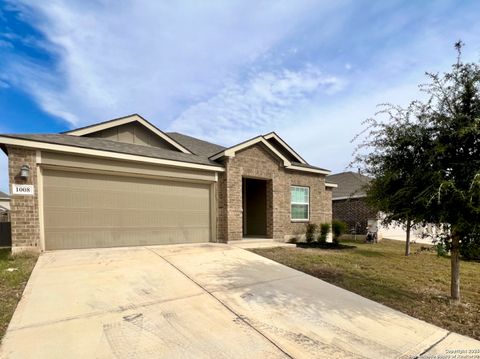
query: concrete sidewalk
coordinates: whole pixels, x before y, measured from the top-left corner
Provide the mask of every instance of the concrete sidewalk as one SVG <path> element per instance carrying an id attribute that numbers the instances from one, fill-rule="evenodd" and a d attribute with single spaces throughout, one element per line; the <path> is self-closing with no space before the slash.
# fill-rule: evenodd
<path id="1" fill-rule="evenodd" d="M 0 358 L 330 358 L 414 358 L 422 355 L 445 354 L 448 349 L 480 349 L 480 342 L 451 333 L 239 248 L 221 244 L 204 244 L 49 252 L 41 255 L 10 325 L 0 350 Z"/>

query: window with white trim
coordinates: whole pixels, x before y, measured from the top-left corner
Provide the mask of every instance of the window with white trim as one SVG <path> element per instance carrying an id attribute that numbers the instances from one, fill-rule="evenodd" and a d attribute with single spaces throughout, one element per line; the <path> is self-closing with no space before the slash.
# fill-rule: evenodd
<path id="1" fill-rule="evenodd" d="M 291 220 L 296 221 L 309 221 L 309 187 L 295 186 L 291 186 Z"/>

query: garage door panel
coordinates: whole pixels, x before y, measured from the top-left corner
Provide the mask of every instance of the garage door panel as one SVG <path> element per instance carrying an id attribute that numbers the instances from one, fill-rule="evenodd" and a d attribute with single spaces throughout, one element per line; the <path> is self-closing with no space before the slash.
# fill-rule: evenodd
<path id="1" fill-rule="evenodd" d="M 82 248 L 203 242 L 208 241 L 210 237 L 210 185 L 202 184 L 117 176 L 50 170 L 44 170 L 44 212 L 46 249 Z"/>
<path id="2" fill-rule="evenodd" d="M 147 231 L 143 230 L 141 236 L 138 235 L 137 229 L 127 230 L 126 229 L 118 230 L 95 228 L 94 230 L 90 229 L 79 230 L 71 232 L 69 236 L 65 236 L 64 231 L 50 231 L 48 243 L 51 245 L 46 249 L 65 249 L 88 248 L 113 247 L 126 246 L 151 245 L 163 244 L 194 243 L 205 242 L 205 238 L 209 237 L 209 230 L 198 228 L 181 229 L 175 228 L 163 228 L 156 230 Z"/>
<path id="3" fill-rule="evenodd" d="M 106 208 L 98 209 L 90 209 L 86 208 L 78 209 L 69 209 L 66 216 L 66 208 L 57 207 L 49 209 L 49 214 L 45 219 L 45 225 L 47 228 L 54 229 L 62 228 L 66 230 L 71 230 L 77 227 L 81 228 L 90 227 L 102 227 L 109 228 L 137 226 L 138 227 L 158 227 L 181 226 L 203 226 L 209 229 L 209 224 L 205 222 L 205 218 L 209 215 L 209 211 L 188 211 L 175 209 L 155 210 L 123 210 Z"/>

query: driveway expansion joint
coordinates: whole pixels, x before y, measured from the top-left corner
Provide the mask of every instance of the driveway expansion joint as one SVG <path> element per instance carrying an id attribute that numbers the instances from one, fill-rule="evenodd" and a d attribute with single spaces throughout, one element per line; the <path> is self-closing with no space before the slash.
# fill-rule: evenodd
<path id="1" fill-rule="evenodd" d="M 451 333 L 450 331 L 441 338 L 428 347 L 428 348 L 418 355 L 413 358 L 413 359 L 417 359 L 421 358 L 424 354 L 426 354 L 439 344 L 445 340 L 452 332 Z"/>
<path id="2" fill-rule="evenodd" d="M 296 359 L 291 355 L 284 349 L 278 344 L 246 320 L 246 318 L 240 314 L 236 312 L 211 292 L 204 287 L 168 260 L 158 253 L 154 251 L 147 247 L 143 247 L 146 249 L 154 253 L 159 257 L 178 271 L 188 279 L 211 296 L 214 299 L 230 312 L 236 316 L 239 319 L 246 325 L 256 332 L 275 347 L 286 356 L 291 359 Z"/>

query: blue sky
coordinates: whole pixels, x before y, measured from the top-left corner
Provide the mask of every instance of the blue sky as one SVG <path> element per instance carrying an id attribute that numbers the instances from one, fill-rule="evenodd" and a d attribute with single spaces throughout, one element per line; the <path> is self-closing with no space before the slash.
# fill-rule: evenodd
<path id="1" fill-rule="evenodd" d="M 344 170 L 350 161 L 354 145 L 349 142 L 362 128 L 361 122 L 375 113 L 377 104 L 387 102 L 403 104 L 418 96 L 417 85 L 424 81 L 424 71 L 447 71 L 455 58 L 453 43 L 460 38 L 465 42 L 464 57 L 465 61 L 478 61 L 480 57 L 480 2 L 476 1 L 249 1 L 242 0 L 197 2 L 191 1 L 96 1 L 70 0 L 34 1 L 0 1 L 0 133 L 40 133 L 57 132 L 137 112 L 165 131 L 178 131 L 225 145 L 230 145 L 256 135 L 275 130 L 312 164 L 328 168 L 336 172 Z M 0 154 L 0 190 L 8 191 L 6 156 Z"/>

